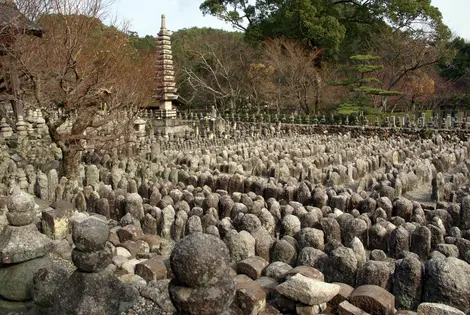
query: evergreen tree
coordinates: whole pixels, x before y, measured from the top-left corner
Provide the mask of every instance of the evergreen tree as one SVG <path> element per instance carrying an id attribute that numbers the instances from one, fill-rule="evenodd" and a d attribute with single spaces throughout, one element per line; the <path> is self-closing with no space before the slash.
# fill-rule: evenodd
<path id="1" fill-rule="evenodd" d="M 349 89 L 353 96 L 339 105 L 338 111 L 341 113 L 348 114 L 362 110 L 366 110 L 370 107 L 371 101 L 374 96 L 393 96 L 400 95 L 402 92 L 387 90 L 380 88 L 380 82 L 374 74 L 383 69 L 383 65 L 379 64 L 380 56 L 366 55 L 355 55 L 350 57 L 350 60 L 353 65 L 346 68 L 346 70 L 351 76 L 347 79 L 342 81 L 330 83 L 331 85 L 338 86 L 343 86 Z"/>

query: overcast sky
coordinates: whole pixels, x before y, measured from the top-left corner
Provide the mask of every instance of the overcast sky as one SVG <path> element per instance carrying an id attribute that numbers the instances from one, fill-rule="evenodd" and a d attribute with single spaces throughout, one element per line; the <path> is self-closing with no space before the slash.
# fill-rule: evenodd
<path id="1" fill-rule="evenodd" d="M 117 0 L 114 9 L 120 19 L 129 21 L 131 24 L 130 30 L 138 32 L 139 36 L 152 35 L 158 33 L 160 26 L 160 16 L 164 13 L 167 17 L 167 28 L 173 31 L 184 28 L 189 28 L 194 26 L 203 27 L 221 28 L 231 30 L 231 26 L 211 16 L 203 16 L 199 7 L 203 0 Z M 470 4 L 470 0 L 432 0 L 432 4 L 438 7 L 442 13 L 445 22 L 456 35 L 470 40 L 470 23 L 469 18 Z"/>

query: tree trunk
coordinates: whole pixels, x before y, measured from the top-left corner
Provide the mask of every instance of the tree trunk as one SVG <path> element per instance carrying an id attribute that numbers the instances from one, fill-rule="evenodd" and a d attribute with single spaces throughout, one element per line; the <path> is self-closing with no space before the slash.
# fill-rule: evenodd
<path id="1" fill-rule="evenodd" d="M 81 152 L 74 148 L 69 148 L 65 150 L 62 150 L 63 156 L 63 176 L 67 177 L 69 179 L 77 179 L 79 176 L 79 169 L 78 167 L 80 163 L 81 159 Z"/>
<path id="2" fill-rule="evenodd" d="M 10 58 L 10 65 L 11 87 L 11 93 L 13 97 L 11 101 L 12 107 L 15 117 L 17 121 L 19 116 L 20 116 L 24 117 L 24 112 L 22 104 L 20 98 L 21 98 L 20 89 L 19 77 L 18 76 L 17 62 L 13 54 Z"/>
<path id="3" fill-rule="evenodd" d="M 314 113 L 312 114 L 317 114 L 319 110 L 321 99 L 321 82 L 322 80 L 320 75 L 317 70 L 316 72 L 315 70 L 315 74 L 313 82 L 315 91 L 314 92 L 315 99 L 314 100 Z"/>
<path id="4" fill-rule="evenodd" d="M 412 96 L 410 110 L 410 112 L 414 114 L 416 111 L 416 101 L 415 96 Z"/>
<path id="5" fill-rule="evenodd" d="M 302 95 L 302 102 L 304 106 L 304 111 L 306 115 L 309 115 L 310 113 L 310 105 L 309 107 L 307 95 L 308 91 L 307 87 L 305 87 L 303 92 Z"/>
<path id="6" fill-rule="evenodd" d="M 387 106 L 388 98 L 387 96 L 383 96 L 381 100 L 381 103 L 382 111 L 385 112 L 387 111 Z"/>

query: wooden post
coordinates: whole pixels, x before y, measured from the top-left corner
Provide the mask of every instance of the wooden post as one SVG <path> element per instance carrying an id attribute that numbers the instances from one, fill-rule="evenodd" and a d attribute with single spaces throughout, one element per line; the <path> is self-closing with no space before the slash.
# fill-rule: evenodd
<path id="1" fill-rule="evenodd" d="M 21 100 L 20 86 L 19 79 L 18 75 L 17 62 L 14 56 L 10 56 L 10 69 L 11 89 L 12 99 L 11 103 L 15 118 L 17 121 L 19 116 L 23 116 L 24 118 L 24 112 Z"/>

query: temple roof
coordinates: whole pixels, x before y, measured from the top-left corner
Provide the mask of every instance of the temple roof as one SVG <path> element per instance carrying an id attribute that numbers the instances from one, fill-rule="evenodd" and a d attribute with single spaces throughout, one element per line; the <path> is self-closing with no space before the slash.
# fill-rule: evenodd
<path id="1" fill-rule="evenodd" d="M 21 13 L 13 2 L 9 0 L 0 0 L 0 32 L 3 33 L 9 32 L 20 33 L 41 37 L 44 31 L 35 23 L 31 21 L 27 18 Z"/>

